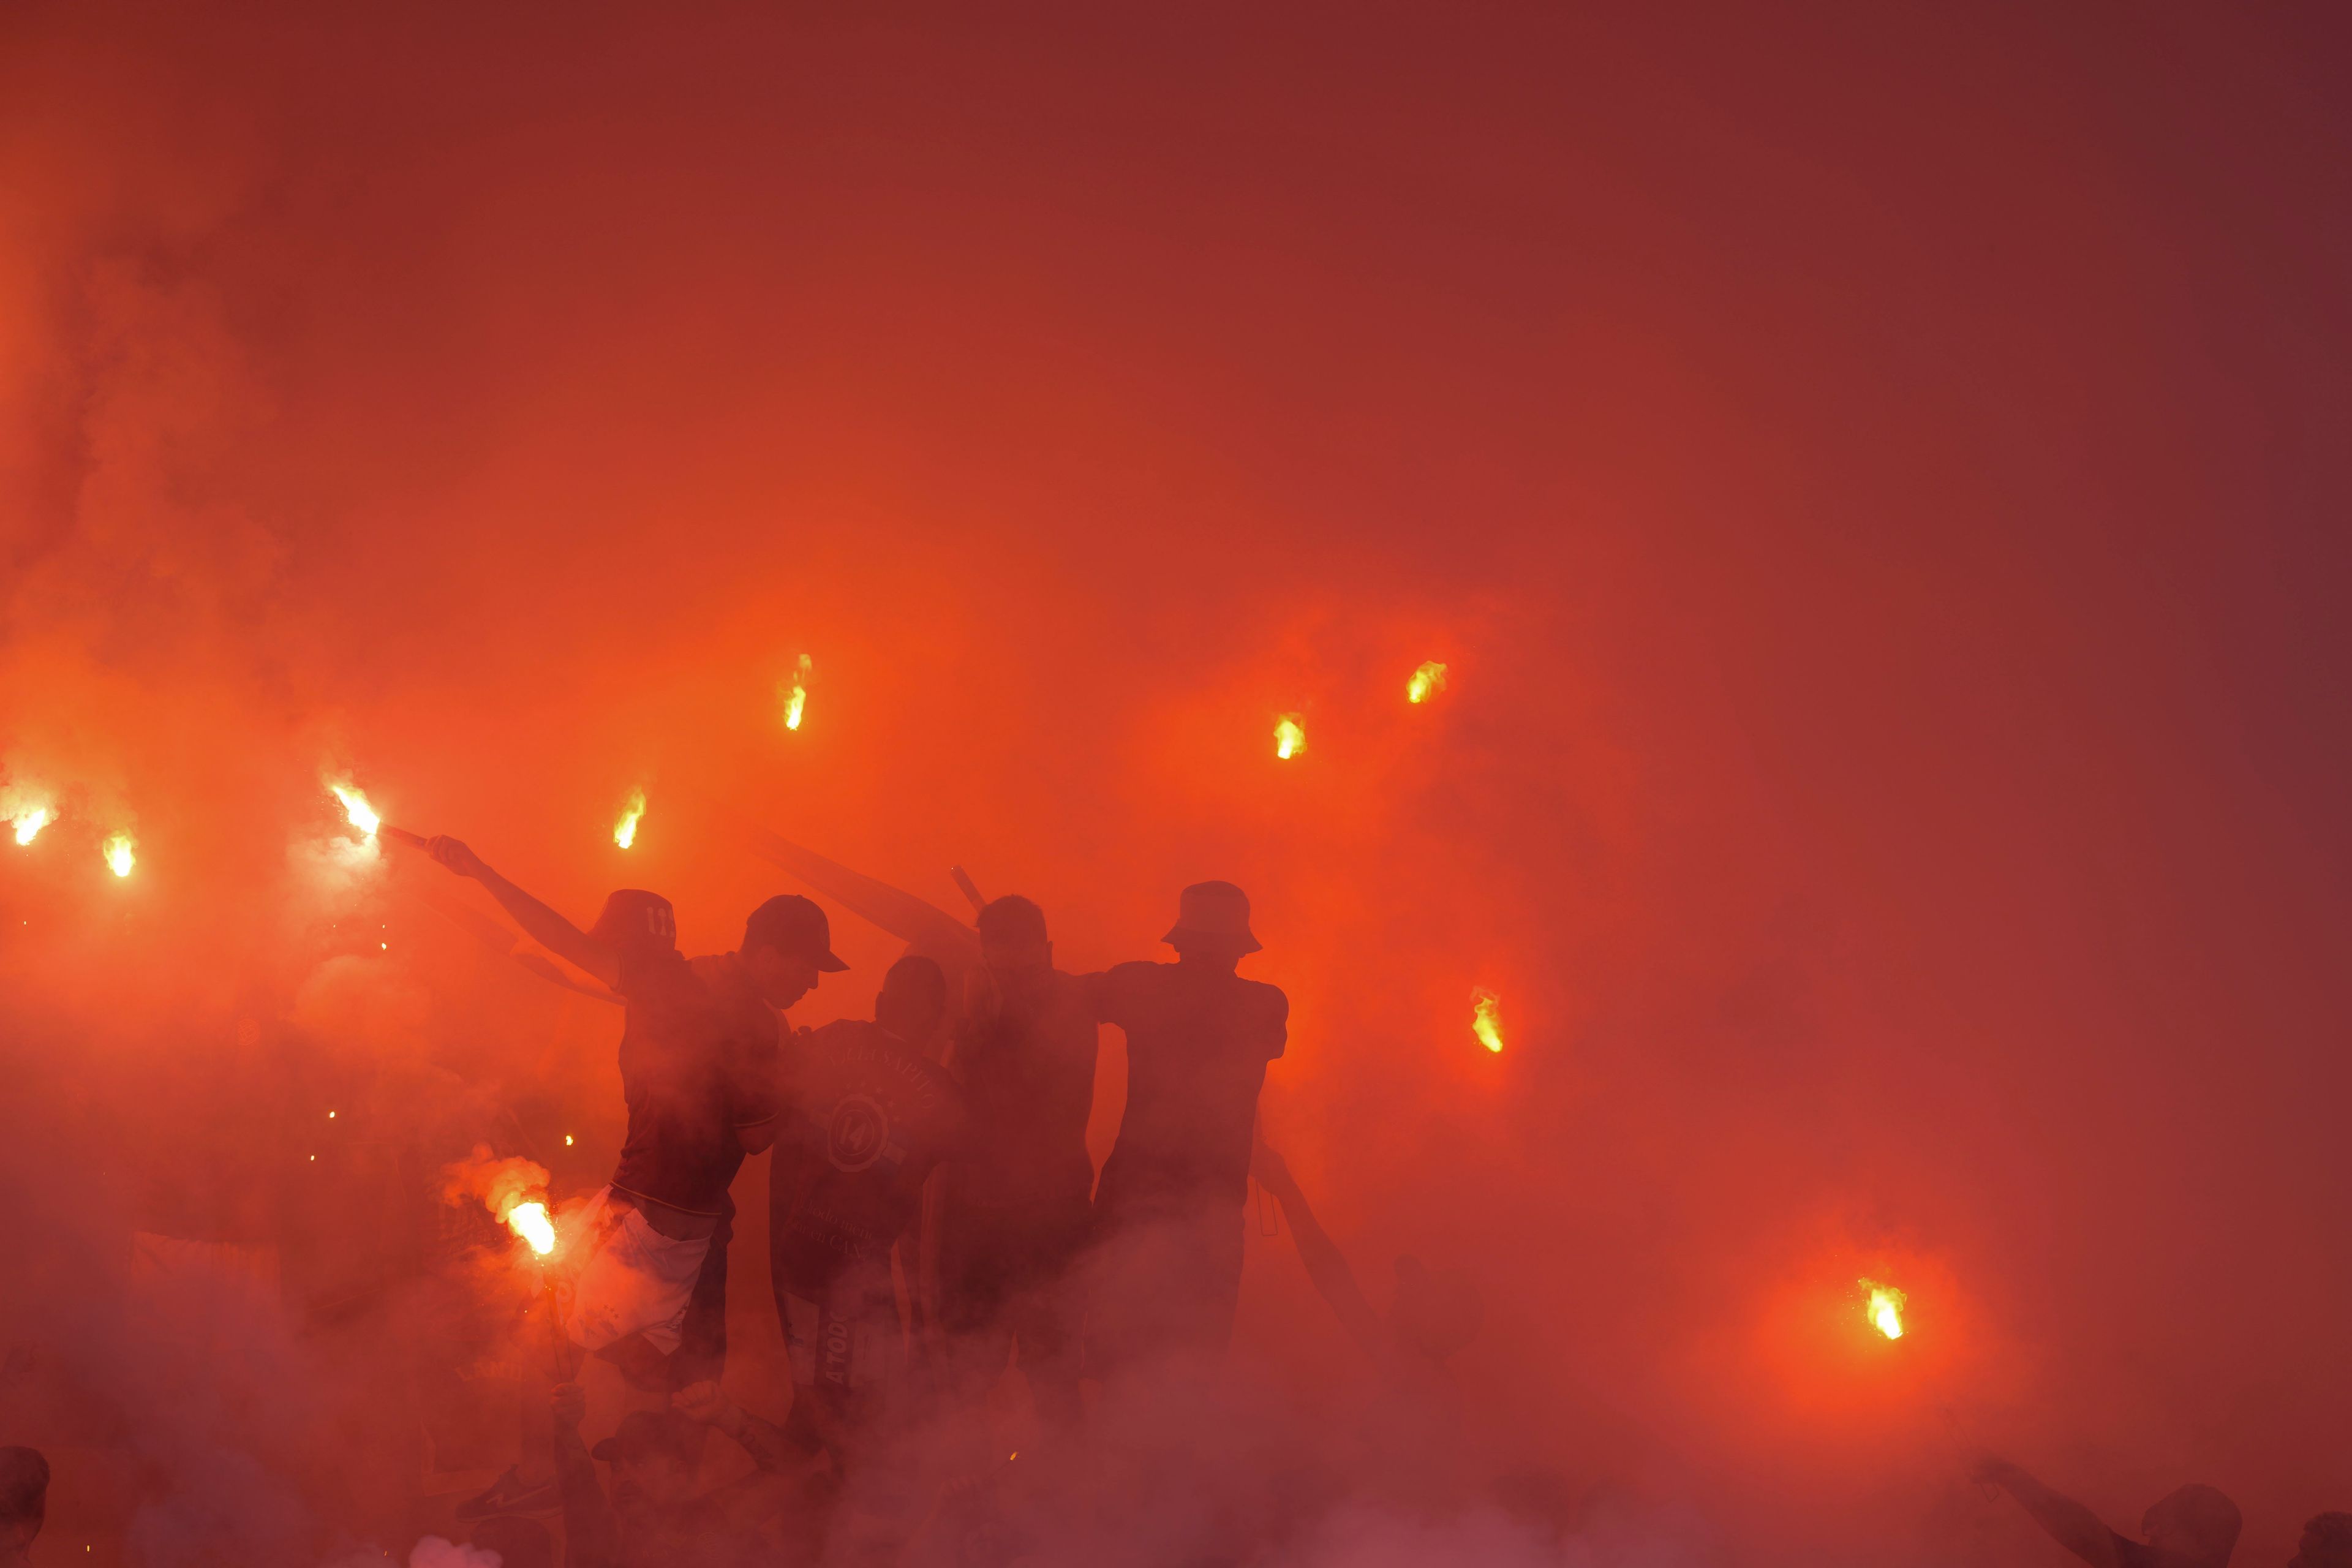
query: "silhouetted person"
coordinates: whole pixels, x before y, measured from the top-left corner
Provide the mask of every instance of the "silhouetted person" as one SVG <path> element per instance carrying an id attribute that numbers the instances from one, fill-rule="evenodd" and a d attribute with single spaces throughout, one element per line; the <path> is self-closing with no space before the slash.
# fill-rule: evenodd
<path id="1" fill-rule="evenodd" d="M 586 1401 L 578 1384 L 565 1384 L 554 1390 L 556 1464 L 562 1493 L 567 1568 L 734 1568 L 756 1561 L 772 1561 L 763 1528 L 790 1510 L 807 1507 L 806 1458 L 776 1426 L 736 1408 L 711 1382 L 679 1390 L 672 1410 L 628 1412 L 614 1435 L 595 1444 L 592 1457 L 611 1468 L 609 1501 L 579 1432 Z M 741 1444 L 758 1467 L 751 1476 L 700 1494 L 697 1485 L 706 1432 L 715 1426 Z"/>
<path id="2" fill-rule="evenodd" d="M 2007 1489 L 2055 1541 L 2095 1568 L 2226 1568 L 2242 1527 L 2241 1510 L 2226 1496 L 2212 1487 L 2193 1483 L 2177 1489 L 2147 1508 L 2141 1525 L 2146 1542 L 2135 1542 L 2109 1529 L 2087 1506 L 2058 1494 L 2013 1463 L 1989 1456 L 1976 1467 L 1975 1479 Z"/>
<path id="3" fill-rule="evenodd" d="M 688 961 L 678 953 L 668 900 L 635 889 L 613 894 L 593 928 L 586 932 L 493 870 L 462 842 L 437 836 L 427 846 L 433 858 L 457 874 L 479 881 L 530 937 L 620 994 L 626 1008 L 619 1060 L 629 1117 L 615 1172 L 587 1215 L 590 1257 L 564 1260 L 579 1271 L 570 1326 L 573 1341 L 614 1361 L 635 1384 L 656 1391 L 716 1377 L 723 1367 L 725 1279 L 733 1207 L 729 1189 L 745 1154 L 765 1148 L 774 1135 L 773 1065 L 781 1026 L 777 1014 L 814 989 L 821 973 L 846 967 L 831 953 L 824 912 L 804 898 L 773 898 L 752 911 L 739 952 Z"/>
<path id="4" fill-rule="evenodd" d="M 2305 1523 L 2296 1553 L 2286 1568 L 2352 1568 L 2352 1512 L 2328 1511 L 2315 1516 Z"/>
<path id="5" fill-rule="evenodd" d="M 1243 1221 L 1256 1106 L 1268 1064 L 1282 1054 L 1286 1036 L 1287 1000 L 1277 988 L 1237 976 L 1238 961 L 1261 946 L 1251 932 L 1246 896 L 1230 882 L 1205 882 L 1183 889 L 1178 921 L 1164 938 L 1180 954 L 1177 963 L 1129 963 L 1086 980 L 1097 1018 L 1121 1026 L 1128 1041 L 1129 1081 L 1122 1123 L 1096 1194 L 1096 1230 L 1101 1250 L 1087 1334 L 1088 1370 L 1106 1376 L 1161 1353 L 1221 1356 L 1229 1344 L 1243 1263 Z"/>
<path id="6" fill-rule="evenodd" d="M 950 1064 L 961 1083 L 971 1122 L 964 1157 L 941 1171 L 937 1244 L 940 1326 L 961 1399 L 975 1406 L 1004 1369 L 1013 1348 L 1039 1412 L 1051 1426 L 1067 1426 L 1081 1416 L 1072 1269 L 1086 1239 L 1095 1173 L 1085 1139 L 1094 1092 L 1098 1031 L 1086 984 L 1055 968 L 1045 917 L 1034 902 L 1016 896 L 995 899 L 977 917 L 982 963 L 973 970 Z"/>
<path id="7" fill-rule="evenodd" d="M 46 1495 L 50 1478 L 49 1466 L 41 1452 L 26 1447 L 0 1447 L 0 1568 L 15 1568 L 30 1563 L 29 1548 L 43 1528 L 46 1515 Z"/>
<path id="8" fill-rule="evenodd" d="M 782 1083 L 788 1113 L 771 1167 L 771 1279 L 792 1362 L 795 1388 L 792 1424 L 796 1437 L 828 1448 L 844 1479 L 843 1515 L 886 1540 L 909 1531 L 920 1504 L 895 1453 L 907 1416 L 907 1343 L 892 1276 L 892 1248 L 912 1236 L 926 1178 L 964 1137 L 964 1110 L 957 1083 L 924 1049 L 940 1027 L 946 1007 L 945 979 L 931 960 L 910 955 L 889 969 L 871 1020 L 839 1019 L 793 1041 L 785 1053 Z"/>

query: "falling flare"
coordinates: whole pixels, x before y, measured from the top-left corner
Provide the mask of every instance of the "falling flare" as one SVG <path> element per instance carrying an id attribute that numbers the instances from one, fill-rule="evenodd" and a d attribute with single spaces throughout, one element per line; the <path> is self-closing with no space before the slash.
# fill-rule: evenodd
<path id="1" fill-rule="evenodd" d="M 620 848 L 626 849 L 633 846 L 638 824 L 646 810 L 647 798 L 642 789 L 633 790 L 626 806 L 614 829 L 614 840 Z"/>
<path id="2" fill-rule="evenodd" d="M 108 838 L 103 847 L 104 858 L 115 876 L 127 879 L 135 865 L 134 840 L 128 833 L 119 833 Z"/>
<path id="3" fill-rule="evenodd" d="M 1409 678 L 1407 688 L 1408 701 L 1413 704 L 1422 704 L 1433 695 L 1444 689 L 1446 683 L 1446 665 L 1436 661 L 1425 661 Z"/>
<path id="4" fill-rule="evenodd" d="M 783 724 L 788 731 L 797 731 L 801 726 L 807 700 L 807 686 L 813 676 L 813 658 L 804 653 L 798 657 L 785 703 Z"/>
<path id="5" fill-rule="evenodd" d="M 1901 1314 L 1906 1301 L 1906 1293 L 1898 1289 L 1862 1278 L 1857 1284 L 1869 1293 L 1867 1318 L 1874 1327 L 1889 1340 L 1901 1339 L 1905 1331 Z"/>
<path id="6" fill-rule="evenodd" d="M 556 1234 L 547 1208 L 543 1202 L 534 1200 L 517 1204 L 503 1216 L 506 1224 L 529 1245 L 536 1255 L 544 1257 L 553 1252 L 556 1243 Z"/>
<path id="7" fill-rule="evenodd" d="M 29 845 L 43 827 L 53 819 L 53 813 L 46 806 L 31 808 L 14 818 L 15 841 L 20 846 Z"/>
<path id="8" fill-rule="evenodd" d="M 1482 986 L 1474 989 L 1472 1029 L 1477 1039 L 1491 1053 L 1500 1053 L 1505 1047 L 1499 1021 L 1499 996 L 1490 989 Z"/>
<path id="9" fill-rule="evenodd" d="M 373 838 L 381 826 L 381 819 L 363 795 L 356 789 L 339 784 L 330 784 L 330 789 L 341 804 L 351 825 L 360 829 L 364 836 Z"/>
<path id="10" fill-rule="evenodd" d="M 1282 716 L 1275 728 L 1276 753 L 1278 759 L 1290 760 L 1303 751 L 1305 742 L 1304 732 L 1299 715 L 1293 713 Z"/>

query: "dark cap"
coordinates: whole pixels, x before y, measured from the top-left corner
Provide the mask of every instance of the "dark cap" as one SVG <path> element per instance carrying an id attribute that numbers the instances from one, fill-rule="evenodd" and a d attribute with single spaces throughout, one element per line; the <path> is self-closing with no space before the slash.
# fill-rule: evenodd
<path id="1" fill-rule="evenodd" d="M 774 948 L 788 955 L 809 957 L 820 971 L 839 972 L 849 967 L 830 951 L 829 923 L 824 910 L 811 900 L 798 895 L 779 895 L 762 903 L 748 918 L 741 949 L 747 953 L 760 948 Z"/>
<path id="2" fill-rule="evenodd" d="M 640 889 L 619 889 L 610 894 L 589 934 L 606 947 L 634 956 L 676 952 L 675 911 L 669 901 L 659 895 Z"/>
<path id="3" fill-rule="evenodd" d="M 1243 952 L 1260 951 L 1261 945 L 1251 931 L 1249 900 L 1241 889 L 1227 881 L 1209 881 L 1188 886 L 1181 894 L 1179 921 L 1163 938 L 1163 942 L 1181 947 L 1187 940 L 1196 940 L 1223 947 L 1237 947 Z"/>
<path id="4" fill-rule="evenodd" d="M 610 1463 L 631 1458 L 667 1457 L 691 1467 L 699 1464 L 707 1429 L 704 1426 L 676 1411 L 634 1410 L 625 1415 L 615 1433 L 597 1443 L 592 1451 L 593 1458 Z"/>

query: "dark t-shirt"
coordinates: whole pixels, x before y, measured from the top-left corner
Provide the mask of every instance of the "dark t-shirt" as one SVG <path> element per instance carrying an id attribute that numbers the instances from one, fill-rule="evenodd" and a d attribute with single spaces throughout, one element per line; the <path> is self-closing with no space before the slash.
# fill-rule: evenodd
<path id="1" fill-rule="evenodd" d="M 1192 1207 L 1244 1201 L 1257 1100 L 1268 1063 L 1282 1055 L 1286 1037 L 1287 1000 L 1278 988 L 1211 968 L 1138 961 L 1085 978 L 1096 1016 L 1126 1031 L 1129 1076 L 1127 1102 L 1116 1144 L 1104 1167 L 1097 1196 L 1097 1209 L 1112 1213 L 1129 1206 Z"/>
<path id="2" fill-rule="evenodd" d="M 839 1020 L 796 1039 L 786 1050 L 781 1079 L 786 1119 L 772 1165 L 772 1265 L 779 1280 L 813 1291 L 832 1281 L 847 1264 L 878 1260 L 918 1217 L 923 1184 L 938 1163 L 956 1152 L 966 1126 L 961 1093 L 948 1071 L 870 1020 Z"/>
<path id="3" fill-rule="evenodd" d="M 1048 975 L 1038 997 L 1009 1002 L 994 1019 L 967 1020 L 958 1032 L 952 1065 L 963 1089 L 971 1123 L 965 1157 L 943 1177 L 957 1210 L 1085 1206 L 1096 1173 L 1085 1142 L 1095 1087 L 1098 1027 L 1087 985 L 1077 978 L 1056 971 Z"/>
<path id="4" fill-rule="evenodd" d="M 618 987 L 627 1008 L 619 1055 L 628 1125 L 612 1185 L 624 1192 L 701 1215 L 731 1215 L 729 1189 L 745 1154 L 741 1132 L 771 1119 L 779 1024 L 729 954 L 688 961 L 673 952 L 656 958 L 624 959 Z"/>

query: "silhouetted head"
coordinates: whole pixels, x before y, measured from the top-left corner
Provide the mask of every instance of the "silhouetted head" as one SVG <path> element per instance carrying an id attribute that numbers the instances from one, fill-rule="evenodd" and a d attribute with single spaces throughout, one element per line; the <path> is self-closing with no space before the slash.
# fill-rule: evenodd
<path id="1" fill-rule="evenodd" d="M 41 1452 L 28 1447 L 0 1447 L 0 1550 L 22 1553 L 40 1533 L 45 1520 L 46 1494 L 50 1477 L 49 1466 Z"/>
<path id="2" fill-rule="evenodd" d="M 1242 889 L 1230 882 L 1208 881 L 1187 887 L 1181 895 L 1179 920 L 1162 939 L 1176 949 L 1183 961 L 1230 969 L 1245 954 L 1261 949 L 1251 930 L 1249 900 Z"/>
<path id="3" fill-rule="evenodd" d="M 1043 910 L 1027 898 L 1013 895 L 994 899 L 980 910 L 975 921 L 984 962 L 999 985 L 1011 992 L 1037 985 L 1052 970 L 1052 948 Z"/>
<path id="4" fill-rule="evenodd" d="M 676 952 L 676 927 L 673 905 L 667 899 L 649 891 L 625 889 L 610 893 L 589 934 L 605 947 L 631 961 Z"/>
<path id="5" fill-rule="evenodd" d="M 611 1465 L 611 1501 L 617 1511 L 675 1508 L 693 1499 L 707 1427 L 678 1412 L 638 1410 L 626 1414 L 614 1434 L 595 1445 L 593 1457 Z"/>
<path id="6" fill-rule="evenodd" d="M 546 1526 L 532 1519 L 509 1515 L 487 1519 L 473 1528 L 470 1545 L 499 1553 L 501 1568 L 555 1568 L 554 1542 Z"/>
<path id="7" fill-rule="evenodd" d="M 2330 1511 L 2315 1515 L 2305 1523 L 2296 1555 L 2290 1562 L 2287 1568 L 2352 1568 L 2352 1512 Z"/>
<path id="8" fill-rule="evenodd" d="M 829 922 L 822 909 L 806 897 L 780 894 L 759 906 L 748 918 L 740 956 L 761 997 L 777 1009 L 788 1008 L 814 988 L 822 973 L 844 971 L 847 966 L 830 951 Z"/>
<path id="9" fill-rule="evenodd" d="M 2194 1483 L 2181 1487 L 2149 1506 L 2143 1519 L 2143 1534 L 2148 1545 L 2205 1568 L 2224 1568 L 2234 1548 L 2242 1523 L 2239 1508 L 2215 1487 Z"/>
<path id="10" fill-rule="evenodd" d="M 876 1002 L 875 1021 L 884 1028 L 911 1043 L 920 1045 L 930 1040 L 946 1016 L 947 988 L 943 972 L 934 960 L 911 953 L 898 960 L 887 973 L 884 986 Z"/>
<path id="11" fill-rule="evenodd" d="M 1467 1277 L 1452 1270 L 1432 1271 L 1410 1255 L 1398 1257 L 1395 1266 L 1396 1289 L 1391 1320 L 1393 1331 L 1402 1342 L 1434 1359 L 1443 1360 L 1462 1349 L 1475 1337 L 1483 1319 L 1483 1302 Z"/>

